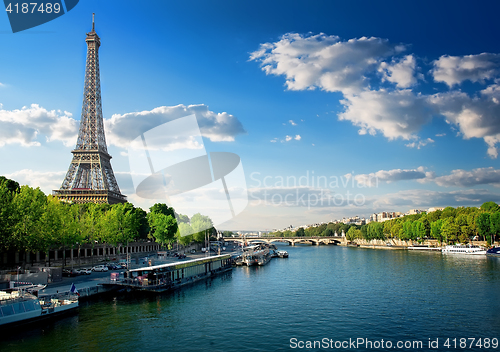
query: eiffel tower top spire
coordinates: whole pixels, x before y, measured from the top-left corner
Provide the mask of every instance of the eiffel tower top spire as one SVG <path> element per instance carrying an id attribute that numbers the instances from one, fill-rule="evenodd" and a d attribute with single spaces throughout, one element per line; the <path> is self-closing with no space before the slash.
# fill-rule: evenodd
<path id="1" fill-rule="evenodd" d="M 100 150 L 107 153 L 107 148 L 104 133 L 102 111 L 99 62 L 98 52 L 100 45 L 100 39 L 95 30 L 94 16 L 93 15 L 92 31 L 88 33 L 86 39 L 87 47 L 87 56 L 82 109 L 79 136 L 75 150 Z"/>
<path id="2" fill-rule="evenodd" d="M 65 178 L 60 189 L 52 193 L 65 200 L 80 203 L 92 202 L 97 203 L 111 203 L 126 202 L 126 197 L 121 194 L 112 169 L 110 161 L 111 157 L 108 153 L 105 137 L 102 110 L 98 51 L 100 46 L 100 39 L 95 30 L 94 14 L 93 13 L 92 31 L 88 33 L 86 38 L 87 48 L 87 54 L 82 109 L 79 132 L 76 147 L 72 152 L 73 158 Z"/>

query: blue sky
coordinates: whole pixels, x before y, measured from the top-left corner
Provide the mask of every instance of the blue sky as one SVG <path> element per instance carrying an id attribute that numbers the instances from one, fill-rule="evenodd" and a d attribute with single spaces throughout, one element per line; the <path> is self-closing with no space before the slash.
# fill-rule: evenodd
<path id="1" fill-rule="evenodd" d="M 140 125 L 169 120 L 183 113 L 196 113 L 206 151 L 224 151 L 239 154 L 245 173 L 250 201 L 244 212 L 218 227 L 233 230 L 256 229 L 262 230 L 327 221 L 345 216 L 369 216 L 372 212 L 423 209 L 435 206 L 477 206 L 488 200 L 499 202 L 500 173 L 497 156 L 500 145 L 500 29 L 497 24 L 499 2 L 431 1 L 188 1 L 179 2 L 85 1 L 63 16 L 38 27 L 12 34 L 6 12 L 0 18 L 0 174 L 49 192 L 59 188 L 70 163 L 80 117 L 86 54 L 85 33 L 91 30 L 92 13 L 96 12 L 96 31 L 101 38 L 100 63 L 103 108 L 108 146 L 119 186 L 134 204 L 147 208 L 148 202 L 134 194 L 127 154 L 127 141 L 133 138 L 129 123 Z"/>

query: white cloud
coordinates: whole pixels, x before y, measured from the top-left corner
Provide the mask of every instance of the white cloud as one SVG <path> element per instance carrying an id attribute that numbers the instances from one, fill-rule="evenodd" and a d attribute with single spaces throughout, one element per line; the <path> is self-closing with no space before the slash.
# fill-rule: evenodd
<path id="1" fill-rule="evenodd" d="M 297 126 L 297 122 L 296 124 L 293 120 L 289 120 L 289 123 L 293 126 Z"/>
<path id="2" fill-rule="evenodd" d="M 383 74 L 382 80 L 388 81 L 396 84 L 397 88 L 408 88 L 416 84 L 417 80 L 415 76 L 416 64 L 416 58 L 412 55 L 408 55 L 403 58 L 399 60 L 393 59 L 391 63 L 382 62 L 379 67 L 379 71 Z"/>
<path id="3" fill-rule="evenodd" d="M 285 137 L 285 141 L 287 142 L 293 139 L 292 138 L 292 137 L 288 135 Z"/>
<path id="4" fill-rule="evenodd" d="M 473 82 L 482 82 L 493 78 L 498 75 L 500 66 L 500 54 L 483 53 L 478 55 L 456 56 L 442 56 L 437 60 L 433 62 L 434 68 L 431 72 L 433 75 L 435 81 L 446 83 L 450 88 L 454 85 L 459 84 L 466 80 L 469 80 Z"/>
<path id="5" fill-rule="evenodd" d="M 275 138 L 269 141 L 272 143 L 276 143 L 278 140 L 277 136 L 276 138 Z"/>
<path id="6" fill-rule="evenodd" d="M 424 125 L 431 122 L 433 116 L 444 116 L 452 128 L 457 127 L 464 139 L 482 138 L 488 146 L 487 154 L 492 158 L 498 157 L 497 145 L 500 141 L 500 80 L 473 96 L 459 91 L 426 95 L 414 91 L 417 81 L 424 76 L 418 72 L 417 59 L 412 53 L 401 58 L 401 53 L 407 48 L 403 45 L 394 45 L 384 38 L 364 37 L 342 41 L 338 36 L 322 34 L 312 35 L 302 35 L 295 33 L 287 33 L 279 41 L 262 44 L 258 50 L 251 54 L 250 59 L 260 62 L 262 70 L 270 75 L 284 76 L 288 90 L 321 89 L 330 92 L 340 92 L 344 96 L 340 102 L 345 110 L 338 115 L 339 120 L 346 120 L 358 127 L 360 135 L 381 133 L 390 140 L 399 138 L 409 141 L 405 146 L 419 149 L 435 141 L 430 138 L 422 139 L 417 135 Z M 442 56 L 433 62 L 433 68 L 430 72 L 435 81 L 445 83 L 451 87 L 466 80 L 482 83 L 497 78 L 500 73 L 500 54 L 484 54 L 461 56 Z M 396 85 L 383 89 L 379 84 L 385 80 Z"/>
<path id="7" fill-rule="evenodd" d="M 5 177 L 12 179 L 16 181 L 21 185 L 28 185 L 34 188 L 40 187 L 41 190 L 47 195 L 52 193 L 52 190 L 59 189 L 61 185 L 66 174 L 66 171 L 47 172 L 43 172 L 29 169 L 24 169 L 8 174 L 6 174 Z"/>
<path id="8" fill-rule="evenodd" d="M 382 170 L 373 173 L 354 175 L 349 173 L 344 176 L 349 180 L 352 176 L 359 186 L 368 187 L 378 187 L 380 182 L 389 183 L 404 180 L 415 180 L 420 183 L 426 183 L 433 182 L 439 186 L 450 187 L 450 186 L 459 187 L 472 187 L 478 185 L 492 185 L 496 187 L 500 187 L 500 170 L 491 167 L 483 168 L 477 168 L 469 171 L 461 169 L 453 170 L 450 175 L 435 176 L 435 172 L 426 171 L 425 167 L 421 166 L 415 169 L 404 169 Z"/>
<path id="9" fill-rule="evenodd" d="M 176 106 L 164 106 L 155 108 L 150 111 L 127 113 L 122 115 L 116 114 L 111 117 L 111 119 L 105 121 L 106 138 L 109 143 L 123 148 L 127 148 L 130 142 L 143 133 L 153 128 L 175 119 L 194 114 L 197 119 L 201 134 L 212 141 L 234 141 L 235 135 L 247 133 L 246 132 L 239 120 L 234 116 L 225 112 L 221 113 L 216 113 L 209 110 L 207 106 L 202 104 L 185 106 L 181 104 Z"/>
<path id="10" fill-rule="evenodd" d="M 301 140 L 301 136 L 299 135 L 297 135 L 293 138 L 298 141 Z"/>
<path id="11" fill-rule="evenodd" d="M 446 136 L 446 133 L 442 133 L 434 135 L 437 137 L 441 137 Z"/>
<path id="12" fill-rule="evenodd" d="M 381 89 L 377 91 L 373 90 L 367 90 L 355 95 L 347 95 L 345 99 L 340 102 L 346 106 L 345 111 L 339 115 L 339 120 L 347 120 L 360 127 L 359 134 L 364 134 L 368 133 L 374 136 L 378 130 L 389 139 L 401 138 L 408 140 L 417 138 L 416 133 L 420 130 L 421 126 L 431 121 L 432 117 L 431 111 L 424 96 L 416 95 L 411 90 L 403 90 L 389 91 Z"/>
<path id="13" fill-rule="evenodd" d="M 432 180 L 438 185 L 447 187 L 450 186 L 469 187 L 473 186 L 478 185 L 490 184 L 496 187 L 500 187 L 500 170 L 494 169 L 492 166 L 487 168 L 479 168 L 468 171 L 460 169 L 453 170 L 450 175 L 436 177 Z"/>
<path id="14" fill-rule="evenodd" d="M 397 181 L 406 180 L 414 180 L 423 179 L 431 175 L 431 173 L 425 171 L 425 167 L 421 166 L 415 169 L 402 169 L 384 170 L 380 170 L 374 173 L 354 175 L 352 174 L 346 174 L 345 177 L 350 179 L 352 176 L 359 186 L 368 187 L 378 187 L 379 182 L 384 182 L 389 183 Z"/>
<path id="15" fill-rule="evenodd" d="M 19 144 L 23 146 L 40 146 L 41 144 L 38 135 L 44 135 L 47 141 L 61 141 L 67 146 L 75 145 L 78 130 L 77 125 L 77 121 L 73 119 L 71 113 L 52 110 L 50 111 L 33 103 L 30 107 L 25 107 L 15 110 L 4 110 L 0 108 L 0 147 L 9 144 Z"/>
<path id="16" fill-rule="evenodd" d="M 287 89 L 292 90 L 302 90 L 319 88 L 330 92 L 339 91 L 345 93 L 352 93 L 359 92 L 366 84 L 366 73 L 376 70 L 382 60 L 405 50 L 405 46 L 389 44 L 388 40 L 374 37 L 364 37 L 342 41 L 338 36 L 321 34 L 304 36 L 296 33 L 289 33 L 282 36 L 280 41 L 262 44 L 259 49 L 251 54 L 250 60 L 260 61 L 262 70 L 269 74 L 285 76 Z"/>
<path id="17" fill-rule="evenodd" d="M 435 94 L 429 98 L 429 102 L 445 117 L 447 122 L 458 127 L 464 139 L 477 138 L 482 138 L 488 145 L 488 154 L 492 159 L 498 156 L 496 145 L 500 140 L 500 85 L 494 84 L 481 91 L 479 96 L 471 98 L 466 94 L 462 92 L 456 91 Z"/>
<path id="18" fill-rule="evenodd" d="M 424 146 L 425 146 L 428 144 L 434 143 L 434 140 L 430 139 L 432 138 L 428 138 L 425 140 L 420 140 L 406 144 L 404 145 L 410 148 L 415 148 L 419 149 Z"/>
<path id="19" fill-rule="evenodd" d="M 436 206 L 479 206 L 485 202 L 490 201 L 495 201 L 499 199 L 500 194 L 493 194 L 490 190 L 480 189 L 477 190 L 473 189 L 462 190 L 447 192 L 432 191 L 428 190 L 416 189 L 414 190 L 405 190 L 390 194 L 382 195 L 367 199 L 367 203 L 371 203 L 374 209 L 382 209 L 407 207 L 414 208 Z"/>

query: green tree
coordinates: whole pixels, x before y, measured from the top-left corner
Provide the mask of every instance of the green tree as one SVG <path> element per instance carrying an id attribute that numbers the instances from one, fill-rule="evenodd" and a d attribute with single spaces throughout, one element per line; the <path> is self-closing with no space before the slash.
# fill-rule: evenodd
<path id="1" fill-rule="evenodd" d="M 440 219 L 441 217 L 442 211 L 440 210 L 436 210 L 436 211 L 428 213 L 427 216 L 428 221 L 431 223 L 432 223 Z"/>
<path id="2" fill-rule="evenodd" d="M 446 207 L 442 212 L 442 213 L 440 218 L 444 220 L 444 219 L 449 218 L 454 218 L 456 214 L 456 209 L 452 207 Z"/>
<path id="3" fill-rule="evenodd" d="M 207 230 L 208 235 L 212 233 L 213 225 L 212 220 L 207 216 L 202 215 L 198 213 L 193 215 L 191 219 L 191 226 L 194 232 L 195 232 L 193 237 L 195 241 L 203 243 L 205 240 L 205 235 Z"/>
<path id="4" fill-rule="evenodd" d="M 400 231 L 400 233 L 399 238 L 402 240 L 408 240 L 412 238 L 413 234 L 413 230 L 412 223 L 414 223 L 410 220 L 408 220 L 404 222 Z"/>
<path id="5" fill-rule="evenodd" d="M 402 225 L 400 221 L 394 220 L 394 223 L 392 227 L 391 228 L 391 237 L 398 238 L 399 238 L 400 234 L 400 233 L 402 230 Z"/>
<path id="6" fill-rule="evenodd" d="M 14 223 L 12 235 L 13 242 L 16 248 L 21 251 L 30 252 L 42 251 L 49 247 L 54 241 L 57 229 L 56 220 L 50 213 L 47 213 L 47 200 L 45 194 L 38 188 L 34 189 L 28 186 L 22 186 L 19 191 L 13 196 L 12 205 Z M 55 222 L 48 221 L 49 217 Z"/>
<path id="7" fill-rule="evenodd" d="M 305 236 L 305 232 L 304 228 L 301 227 L 296 230 L 298 231 L 295 231 L 295 236 L 298 237 L 303 237 Z"/>
<path id="8" fill-rule="evenodd" d="M 493 213 L 499 211 L 500 211 L 500 206 L 496 203 L 492 201 L 488 202 L 486 202 L 481 205 L 480 209 L 485 212 L 488 212 Z"/>
<path id="9" fill-rule="evenodd" d="M 419 220 L 413 222 L 412 227 L 413 233 L 412 240 L 422 240 L 426 235 L 426 230 L 424 224 Z"/>
<path id="10" fill-rule="evenodd" d="M 175 218 L 175 213 L 174 209 L 169 207 L 165 204 L 157 203 L 150 207 L 150 211 L 147 216 L 148 222 L 150 229 L 150 236 L 155 239 L 155 241 L 163 245 L 173 243 L 178 229 L 177 222 Z M 195 227 L 192 222 L 192 228 L 196 231 Z"/>
<path id="11" fill-rule="evenodd" d="M 4 252 L 8 250 L 14 244 L 13 241 L 12 234 L 14 230 L 13 228 L 15 223 L 14 206 L 12 202 L 15 194 L 15 192 L 9 184 L 8 181 L 12 181 L 5 178 L 2 175 L 0 178 L 0 252 Z"/>
<path id="12" fill-rule="evenodd" d="M 177 241 L 183 245 L 185 246 L 190 244 L 194 239 L 194 238 L 193 234 L 192 236 L 193 230 L 190 224 L 185 222 L 180 222 L 178 225 L 179 229 L 176 234 Z M 183 234 L 191 234 L 189 235 L 181 235 Z"/>
<path id="13" fill-rule="evenodd" d="M 454 219 L 450 217 L 443 220 L 442 228 L 441 229 L 443 237 L 444 237 L 446 242 L 451 242 L 453 243 L 457 241 L 460 233 L 460 227 L 452 220 Z"/>
<path id="14" fill-rule="evenodd" d="M 431 236 L 436 239 L 440 242 L 442 242 L 444 238 L 443 239 L 442 230 L 443 220 L 439 219 L 431 223 Z"/>
<path id="15" fill-rule="evenodd" d="M 491 240 L 490 244 L 494 243 L 494 236 L 500 233 L 500 211 L 498 211 L 490 215 L 490 226 Z"/>
<path id="16" fill-rule="evenodd" d="M 321 236 L 329 237 L 334 236 L 334 233 L 332 229 L 331 228 L 327 228 L 322 232 Z"/>
<path id="17" fill-rule="evenodd" d="M 173 242 L 178 228 L 175 218 L 171 215 L 167 215 L 160 213 L 150 212 L 147 217 L 150 229 L 150 236 L 157 242 L 163 245 L 169 244 Z"/>
<path id="18" fill-rule="evenodd" d="M 476 220 L 476 224 L 478 231 L 479 235 L 484 237 L 485 238 L 491 234 L 491 226 L 490 213 L 486 212 L 483 212 L 478 216 Z"/>
<path id="19" fill-rule="evenodd" d="M 361 238 L 362 234 L 361 235 L 361 230 L 357 229 L 355 228 L 357 227 L 351 227 L 346 234 L 346 239 L 351 242 L 358 238 Z"/>

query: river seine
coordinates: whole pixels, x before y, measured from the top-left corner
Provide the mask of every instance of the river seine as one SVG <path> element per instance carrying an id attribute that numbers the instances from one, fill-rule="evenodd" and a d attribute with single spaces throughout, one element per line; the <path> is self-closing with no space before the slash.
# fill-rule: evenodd
<path id="1" fill-rule="evenodd" d="M 144 297 L 121 296 L 111 299 L 82 303 L 77 315 L 38 328 L 22 329 L 11 336 L 1 336 L 0 351 L 180 351 L 244 351 L 349 350 L 436 351 L 465 350 L 500 351 L 500 258 L 483 257 L 479 258 L 428 252 L 350 248 L 331 246 L 298 246 L 279 246 L 289 252 L 290 259 L 275 258 L 265 267 L 236 267 L 228 274 L 167 294 Z"/>

